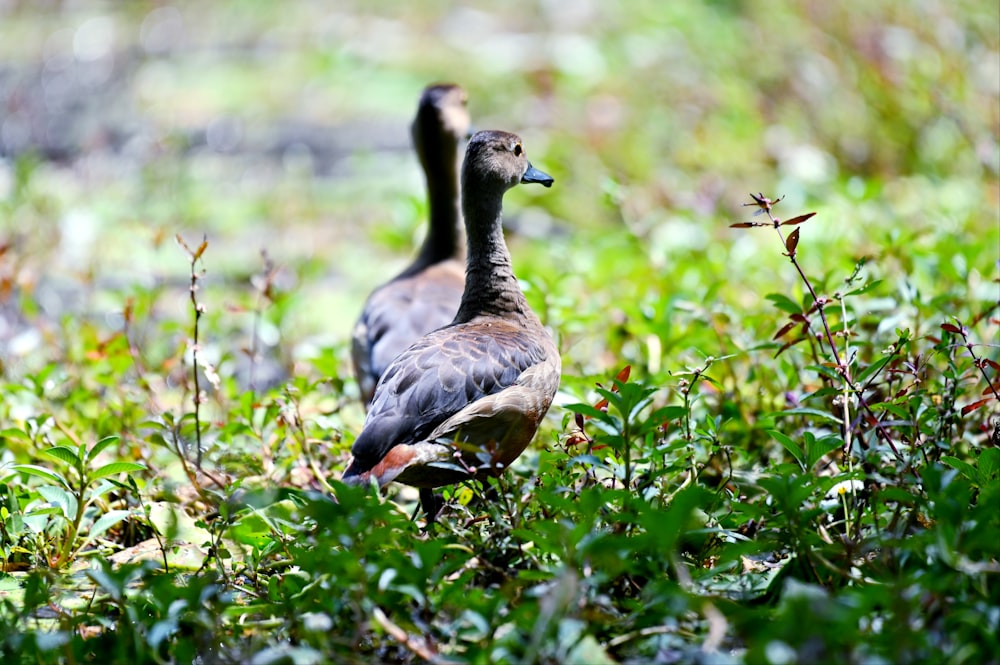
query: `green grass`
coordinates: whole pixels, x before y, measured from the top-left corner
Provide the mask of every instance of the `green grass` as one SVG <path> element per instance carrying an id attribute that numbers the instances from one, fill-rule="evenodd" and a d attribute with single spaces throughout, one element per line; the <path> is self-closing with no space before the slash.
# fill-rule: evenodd
<path id="1" fill-rule="evenodd" d="M 1000 651 L 1000 452 L 1000 310 L 1000 10 L 985 3 L 658 3 L 637 1 L 588 6 L 519 2 L 452 7 L 442 3 L 183 3 L 151 15 L 155 3 L 0 8 L 0 107 L 13 119 L 25 103 L 76 140 L 70 159 L 46 159 L 46 136 L 0 162 L 0 648 L 4 662 L 559 662 L 993 662 Z M 494 487 L 450 487 L 440 523 L 428 533 L 410 519 L 416 492 L 393 486 L 384 498 L 336 482 L 363 418 L 348 360 L 348 333 L 369 290 L 406 262 L 421 235 L 426 203 L 406 131 L 421 87 L 442 79 L 467 87 L 474 125 L 518 131 L 534 164 L 557 178 L 552 190 L 514 189 L 506 198 L 508 242 L 528 299 L 555 335 L 564 359 L 561 391 L 535 443 Z M 113 73 L 61 112 L 57 85 L 85 81 L 113 61 Z M 747 202 L 762 190 L 780 220 L 815 211 L 802 225 L 774 227 Z"/>

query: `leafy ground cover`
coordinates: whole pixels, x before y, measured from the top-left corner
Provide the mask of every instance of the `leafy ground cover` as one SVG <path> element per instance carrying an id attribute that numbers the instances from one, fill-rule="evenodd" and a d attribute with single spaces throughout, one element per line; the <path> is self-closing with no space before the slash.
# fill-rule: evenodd
<path id="1" fill-rule="evenodd" d="M 504 3 L 447 7 L 439 3 L 99 3 L 0 4 L 0 562 L 0 652 L 5 662 L 541 662 L 996 662 L 1000 653 L 1000 352 L 1000 101 L 1000 9 L 987 3 L 869 3 Z M 449 487 L 439 524 L 411 520 L 416 494 L 394 486 L 385 497 L 336 482 L 363 417 L 348 362 L 347 333 L 369 289 L 408 260 L 426 208 L 406 131 L 420 88 L 432 80 L 455 80 L 468 89 L 474 124 L 518 131 L 534 163 L 557 178 L 552 191 L 513 190 L 507 199 L 509 243 L 529 301 L 558 339 L 565 365 L 558 402 L 531 450 L 495 485 Z"/>

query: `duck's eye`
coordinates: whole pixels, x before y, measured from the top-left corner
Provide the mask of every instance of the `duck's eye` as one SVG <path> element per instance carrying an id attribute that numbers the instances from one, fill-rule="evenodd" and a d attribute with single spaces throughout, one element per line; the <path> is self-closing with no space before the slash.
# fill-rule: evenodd
<path id="1" fill-rule="evenodd" d="M 521 156 L 521 155 L 523 151 L 522 147 L 520 143 L 516 143 L 513 147 L 513 152 L 515 156 Z"/>

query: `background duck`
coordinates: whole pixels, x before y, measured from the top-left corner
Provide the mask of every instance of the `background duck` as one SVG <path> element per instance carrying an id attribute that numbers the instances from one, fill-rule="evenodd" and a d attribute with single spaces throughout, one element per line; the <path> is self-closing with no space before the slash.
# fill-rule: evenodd
<path id="1" fill-rule="evenodd" d="M 428 197 L 429 218 L 428 233 L 416 258 L 406 269 L 371 293 L 354 328 L 352 336 L 352 358 L 363 404 L 367 410 L 379 378 L 392 359 L 423 335 L 452 321 L 460 303 L 465 283 L 465 244 L 459 192 L 458 159 L 460 143 L 468 137 L 470 122 L 465 91 L 455 84 L 436 84 L 424 88 L 411 129 L 413 144 L 424 172 Z"/>

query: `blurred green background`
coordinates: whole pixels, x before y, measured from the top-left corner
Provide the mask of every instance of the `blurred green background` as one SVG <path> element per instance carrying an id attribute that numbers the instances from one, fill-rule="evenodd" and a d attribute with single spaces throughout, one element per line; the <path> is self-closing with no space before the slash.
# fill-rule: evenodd
<path id="1" fill-rule="evenodd" d="M 740 318 L 769 307 L 762 294 L 802 290 L 770 233 L 737 232 L 728 224 L 748 218 L 747 192 L 786 196 L 778 215 L 820 211 L 803 233 L 803 260 L 821 274 L 846 274 L 861 255 L 902 290 L 994 301 L 1000 225 L 1000 9 L 995 2 L 616 2 L 513 1 L 505 2 L 9 2 L 0 3 L 0 227 L 4 246 L 1 332 L 5 369 L 20 374 L 45 361 L 47 325 L 70 313 L 119 326 L 125 301 L 154 289 L 164 317 L 183 317 L 189 265 L 172 240 L 178 232 L 193 246 L 206 236 L 204 301 L 211 316 L 246 332 L 247 279 L 262 270 L 264 249 L 287 298 L 261 337 L 293 372 L 295 359 L 343 342 L 368 290 L 406 264 L 424 229 L 423 184 L 407 131 L 421 87 L 433 81 L 456 81 L 469 91 L 474 127 L 507 129 L 523 135 L 531 160 L 556 178 L 553 190 L 516 189 L 507 197 L 506 218 L 514 260 L 531 300 L 561 337 L 569 373 L 602 373 L 621 360 L 603 353 L 609 326 L 678 309 L 704 320 L 718 303 Z M 673 356 L 635 351 L 651 369 L 698 359 L 681 344 Z"/>

